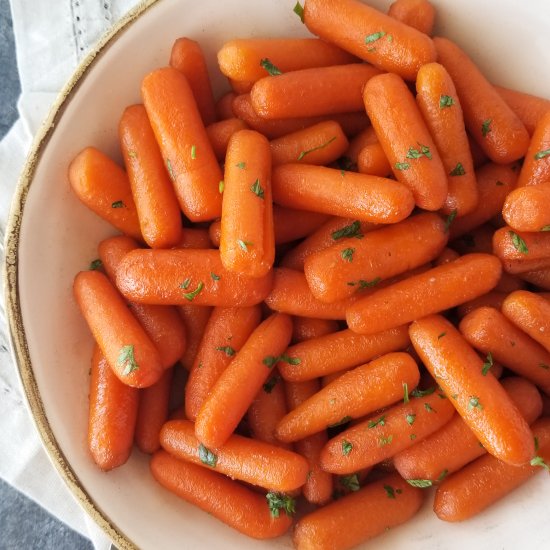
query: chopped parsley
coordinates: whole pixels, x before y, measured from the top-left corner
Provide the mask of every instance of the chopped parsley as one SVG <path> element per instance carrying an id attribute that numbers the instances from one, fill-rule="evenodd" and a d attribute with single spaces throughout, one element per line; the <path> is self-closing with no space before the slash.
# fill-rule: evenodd
<path id="1" fill-rule="evenodd" d="M 451 176 L 462 176 L 466 174 L 466 172 L 463 166 L 459 161 L 456 166 L 449 174 Z"/>
<path id="2" fill-rule="evenodd" d="M 486 359 L 482 366 L 482 376 L 486 376 L 489 371 L 493 366 L 494 364 L 492 354 L 493 353 L 489 352 L 486 357 Z"/>
<path id="3" fill-rule="evenodd" d="M 221 279 L 222 278 L 218 275 L 212 272 L 210 274 L 212 279 L 215 281 L 217 281 Z"/>
<path id="4" fill-rule="evenodd" d="M 407 383 L 403 383 L 404 397 L 403 399 L 404 403 L 409 403 L 410 399 L 409 398 L 408 385 Z"/>
<path id="5" fill-rule="evenodd" d="M 217 348 L 216 346 L 216 351 L 220 351 L 225 353 L 228 357 L 234 356 L 236 352 L 231 346 L 218 346 Z"/>
<path id="6" fill-rule="evenodd" d="M 280 515 L 280 510 L 284 510 L 287 516 L 292 516 L 295 512 L 295 500 L 291 497 L 282 493 L 274 492 L 267 492 L 266 497 L 270 512 L 272 517 L 278 518 Z"/>
<path id="7" fill-rule="evenodd" d="M 352 417 L 350 416 L 346 416 L 334 423 L 329 425 L 328 428 L 334 428 L 342 425 L 347 423 L 352 420 Z"/>
<path id="8" fill-rule="evenodd" d="M 252 185 L 250 189 L 256 195 L 261 199 L 264 199 L 264 191 L 260 184 L 260 183 L 259 179 L 255 179 L 257 180 Z"/>
<path id="9" fill-rule="evenodd" d="M 253 243 L 249 241 L 245 241 L 238 239 L 237 242 L 240 248 L 246 252 L 248 252 L 248 246 L 252 246 L 253 244 Z"/>
<path id="10" fill-rule="evenodd" d="M 370 44 L 377 41 L 386 35 L 385 31 L 381 31 L 369 35 L 365 37 L 365 44 Z"/>
<path id="11" fill-rule="evenodd" d="M 336 140 L 336 136 L 334 136 L 331 138 L 326 142 L 318 146 L 312 148 L 308 150 L 300 152 L 299 156 L 297 158 L 298 161 L 302 160 L 305 156 L 313 152 L 321 149 L 327 146 L 331 143 Z"/>
<path id="12" fill-rule="evenodd" d="M 407 170 L 410 168 L 410 164 L 405 162 L 401 163 L 402 162 L 397 162 L 395 165 L 395 169 L 401 171 Z"/>
<path id="13" fill-rule="evenodd" d="M 416 389 L 411 392 L 411 396 L 416 397 L 422 397 L 433 394 L 435 391 L 435 385 L 424 390 Z"/>
<path id="14" fill-rule="evenodd" d="M 353 222 L 353 223 L 331 233 L 332 240 L 338 240 L 344 238 L 353 237 L 358 238 L 362 238 L 363 236 L 360 231 L 361 226 L 359 221 L 357 220 Z"/>
<path id="15" fill-rule="evenodd" d="M 353 448 L 353 444 L 346 440 L 343 440 L 342 443 L 342 455 L 345 456 L 349 455 Z"/>
<path id="16" fill-rule="evenodd" d="M 192 145 L 191 148 L 191 157 L 194 161 L 196 158 L 196 145 Z"/>
<path id="17" fill-rule="evenodd" d="M 203 289 L 204 288 L 204 284 L 201 280 L 199 282 L 196 289 L 190 292 L 186 293 L 183 294 L 184 298 L 188 300 L 189 301 L 193 301 L 195 297 L 199 295 Z M 188 285 L 184 287 L 182 284 L 182 288 L 186 289 Z"/>
<path id="18" fill-rule="evenodd" d="M 548 156 L 550 156 L 550 149 L 545 149 L 547 150 L 542 150 L 537 152 L 534 156 L 535 161 L 536 160 L 540 160 Z"/>
<path id="19" fill-rule="evenodd" d="M 360 484 L 359 482 L 358 473 L 340 477 L 339 478 L 339 483 L 350 491 L 355 492 L 360 489 Z"/>
<path id="20" fill-rule="evenodd" d="M 100 269 L 103 265 L 101 260 L 100 259 L 96 259 L 92 261 L 89 266 L 89 270 L 96 270 Z"/>
<path id="21" fill-rule="evenodd" d="M 482 136 L 485 137 L 486 137 L 491 130 L 491 127 L 492 119 L 488 119 L 484 121 L 483 122 L 481 128 Z"/>
<path id="22" fill-rule="evenodd" d="M 120 200 L 112 203 L 111 206 L 114 209 L 121 208 L 125 207 L 124 201 Z"/>
<path id="23" fill-rule="evenodd" d="M 244 162 L 240 162 L 235 165 L 235 166 L 239 168 L 240 169 L 245 169 L 246 165 L 246 163 Z"/>
<path id="24" fill-rule="evenodd" d="M 382 415 L 378 420 L 374 421 L 369 421 L 368 424 L 368 428 L 373 428 L 379 426 L 384 426 L 385 424 L 385 415 Z"/>
<path id="25" fill-rule="evenodd" d="M 468 410 L 472 410 L 475 408 L 480 409 L 478 410 L 483 410 L 483 407 L 479 400 L 479 397 L 475 396 L 471 396 L 469 399 L 468 406 Z"/>
<path id="26" fill-rule="evenodd" d="M 222 194 L 224 192 L 225 184 L 224 180 L 220 180 L 219 184 L 218 185 L 218 189 L 220 194 Z"/>
<path id="27" fill-rule="evenodd" d="M 270 76 L 274 76 L 281 75 L 282 71 L 277 67 L 267 58 L 263 58 L 260 62 L 260 66 L 266 70 Z"/>
<path id="28" fill-rule="evenodd" d="M 297 2 L 293 9 L 293 12 L 298 15 L 302 23 L 304 23 L 304 9 L 300 2 Z"/>
<path id="29" fill-rule="evenodd" d="M 523 254 L 528 254 L 528 248 L 525 242 L 518 234 L 513 231 L 508 231 L 509 234 L 511 238 L 512 242 L 513 245 L 516 250 Z"/>
<path id="30" fill-rule="evenodd" d="M 416 414 L 407 414 L 406 416 L 406 420 L 409 425 L 412 426 L 415 420 L 416 416 Z"/>
<path id="31" fill-rule="evenodd" d="M 455 104 L 455 101 L 453 97 L 448 95 L 441 95 L 439 104 L 441 109 L 448 107 L 449 107 Z"/>
<path id="32" fill-rule="evenodd" d="M 117 365 L 120 367 L 124 367 L 122 374 L 126 376 L 139 369 L 139 367 L 135 359 L 134 350 L 134 345 L 126 345 L 121 348 L 117 360 Z"/>
<path id="33" fill-rule="evenodd" d="M 346 261 L 351 263 L 353 261 L 353 257 L 355 250 L 355 248 L 347 248 L 341 251 L 341 255 L 342 259 Z"/>
<path id="34" fill-rule="evenodd" d="M 199 454 L 199 458 L 202 463 L 207 465 L 215 469 L 217 462 L 218 458 L 216 454 L 211 451 L 200 442 L 198 450 Z"/>
<path id="35" fill-rule="evenodd" d="M 445 232 L 446 234 L 449 230 L 450 226 L 453 222 L 456 217 L 458 212 L 457 209 L 453 209 L 447 217 L 446 216 L 445 223 Z"/>
<path id="36" fill-rule="evenodd" d="M 170 159 L 166 159 L 166 166 L 170 177 L 172 181 L 175 181 L 175 176 Z"/>
<path id="37" fill-rule="evenodd" d="M 392 443 L 393 439 L 393 435 L 389 435 L 388 437 L 380 437 L 379 440 L 379 445 L 380 447 L 388 445 Z"/>
<path id="38" fill-rule="evenodd" d="M 406 482 L 410 484 L 411 486 L 419 488 L 426 488 L 430 487 L 434 484 L 431 480 L 425 479 L 406 479 Z"/>
<path id="39" fill-rule="evenodd" d="M 541 456 L 535 456 L 530 462 L 531 467 L 532 466 L 538 466 L 550 471 L 550 467 Z"/>

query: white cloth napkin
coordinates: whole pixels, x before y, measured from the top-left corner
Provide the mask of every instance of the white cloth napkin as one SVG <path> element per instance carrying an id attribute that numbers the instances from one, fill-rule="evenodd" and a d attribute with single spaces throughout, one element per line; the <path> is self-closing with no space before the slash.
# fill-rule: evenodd
<path id="1" fill-rule="evenodd" d="M 2 182 L 0 186 L 0 261 L 4 254 L 4 236 L 10 204 L 20 172 L 34 136 L 53 101 L 78 64 L 104 33 L 128 10 L 138 4 L 138 0 L 11 0 L 17 59 L 22 91 L 18 104 L 19 118 L 0 144 L 0 165 L 2 172 Z M 108 549 L 111 543 L 103 532 L 78 505 L 50 462 L 43 448 L 27 407 L 16 369 L 9 352 L 3 293 L 0 297 L 0 477 L 38 503 L 59 519 L 92 541 L 96 549 Z"/>

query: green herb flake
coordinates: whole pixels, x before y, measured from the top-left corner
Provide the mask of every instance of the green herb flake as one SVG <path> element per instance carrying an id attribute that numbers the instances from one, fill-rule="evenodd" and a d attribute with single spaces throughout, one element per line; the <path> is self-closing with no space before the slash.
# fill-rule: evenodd
<path id="1" fill-rule="evenodd" d="M 502 181 L 498 180 L 497 180 L 495 184 L 497 186 L 503 186 L 505 185 Z"/>
<path id="2" fill-rule="evenodd" d="M 545 370 L 549 370 L 550 368 L 549 364 L 541 363 L 540 362 L 539 367 Z"/>
<path id="3" fill-rule="evenodd" d="M 373 421 L 369 421 L 368 424 L 368 428 L 370 429 L 379 426 L 384 426 L 385 424 L 385 414 L 378 419 L 379 420 Z"/>
<path id="4" fill-rule="evenodd" d="M 389 435 L 388 437 L 384 438 L 385 437 L 380 437 L 379 440 L 379 445 L 380 447 L 388 445 L 392 443 L 393 439 L 393 435 Z"/>
<path id="5" fill-rule="evenodd" d="M 224 180 L 220 180 L 218 185 L 218 189 L 220 194 L 223 194 L 225 186 L 225 184 Z"/>
<path id="6" fill-rule="evenodd" d="M 427 412 L 438 412 L 433 409 L 429 403 L 425 402 L 424 404 L 424 408 L 425 408 Z"/>
<path id="7" fill-rule="evenodd" d="M 358 474 L 350 474 L 352 475 L 343 476 L 339 477 L 339 483 L 346 488 L 352 492 L 356 492 L 360 489 L 360 485 L 359 481 Z"/>
<path id="8" fill-rule="evenodd" d="M 516 250 L 523 254 L 528 254 L 528 248 L 525 242 L 518 234 L 513 231 L 508 231 L 509 234 L 511 238 L 512 242 L 513 245 Z"/>
<path id="9" fill-rule="evenodd" d="M 440 98 L 440 104 L 439 102 L 440 109 L 446 108 L 451 106 L 455 104 L 455 101 L 453 97 L 448 95 L 441 95 Z"/>
<path id="10" fill-rule="evenodd" d="M 390 34 L 388 34 L 387 37 L 387 41 L 389 42 L 393 42 L 393 36 Z"/>
<path id="11" fill-rule="evenodd" d="M 186 293 L 183 294 L 184 298 L 189 301 L 193 301 L 195 297 L 199 295 L 203 289 L 204 288 L 204 284 L 201 280 L 198 284 L 196 289 L 190 292 Z"/>
<path id="12" fill-rule="evenodd" d="M 237 239 L 237 244 L 238 244 L 240 248 L 246 252 L 248 252 L 248 246 L 252 246 L 253 244 L 252 242 L 248 241 L 244 241 L 239 239 L 238 241 Z"/>
<path id="13" fill-rule="evenodd" d="M 353 257 L 355 250 L 355 248 L 347 248 L 341 251 L 341 255 L 342 259 L 346 261 L 351 263 L 353 261 Z"/>
<path id="14" fill-rule="evenodd" d="M 379 277 L 377 277 L 371 281 L 369 281 L 361 279 L 356 282 L 352 282 L 346 283 L 350 286 L 358 286 L 360 290 L 367 288 L 371 288 L 374 287 L 380 283 L 382 279 Z"/>
<path id="15" fill-rule="evenodd" d="M 138 156 L 136 151 L 135 150 L 132 150 L 128 151 L 128 156 L 131 158 L 137 158 Z"/>
<path id="16" fill-rule="evenodd" d="M 189 287 L 191 279 L 190 278 L 186 278 L 180 285 L 180 288 L 185 289 L 187 289 Z"/>
<path id="17" fill-rule="evenodd" d="M 540 231 L 542 232 L 546 232 L 550 231 L 550 224 L 548 225 L 544 225 L 546 226 L 541 227 Z"/>
<path id="18" fill-rule="evenodd" d="M 260 66 L 266 70 L 270 76 L 274 76 L 281 75 L 282 71 L 277 67 L 267 58 L 263 58 L 260 62 Z"/>
<path id="19" fill-rule="evenodd" d="M 299 156 L 297 157 L 297 161 L 301 161 L 305 156 L 315 151 L 322 149 L 327 146 L 331 143 L 336 140 L 336 136 L 334 136 L 326 142 L 318 146 L 311 148 L 311 149 L 300 152 Z"/>
<path id="20" fill-rule="evenodd" d="M 471 396 L 469 399 L 468 406 L 468 410 L 472 410 L 475 408 L 480 409 L 478 410 L 483 410 L 483 407 L 479 400 L 479 397 L 475 396 Z"/>
<path id="21" fill-rule="evenodd" d="M 280 516 L 280 511 L 284 510 L 288 517 L 294 515 L 296 510 L 295 507 L 295 500 L 291 497 L 282 493 L 274 492 L 267 492 L 266 497 L 270 512 L 272 517 L 277 518 Z"/>
<path id="22" fill-rule="evenodd" d="M 401 171 L 407 170 L 410 168 L 410 164 L 405 162 L 401 163 L 402 162 L 399 162 L 395 163 L 395 169 Z"/>
<path id="23" fill-rule="evenodd" d="M 449 175 L 452 176 L 462 176 L 466 174 L 466 172 L 463 166 L 459 161 L 456 166 L 453 170 L 450 171 Z"/>
<path id="24" fill-rule="evenodd" d="M 365 44 L 370 44 L 377 41 L 386 35 L 385 31 L 381 31 L 369 35 L 365 37 Z"/>
<path id="25" fill-rule="evenodd" d="M 455 400 L 458 398 L 458 394 L 456 393 L 455 393 L 451 395 L 451 398 Z"/>
<path id="26" fill-rule="evenodd" d="M 285 362 L 289 364 L 290 365 L 298 365 L 301 363 L 301 359 L 297 357 L 291 357 L 287 355 L 284 354 L 279 357 L 279 361 Z"/>
<path id="27" fill-rule="evenodd" d="M 121 208 L 125 207 L 124 201 L 120 200 L 112 203 L 111 206 L 114 209 Z"/>
<path id="28" fill-rule="evenodd" d="M 139 367 L 135 359 L 134 352 L 134 345 L 126 345 L 121 348 L 117 360 L 117 366 L 124 367 L 122 374 L 126 376 L 139 369 Z"/>
<path id="29" fill-rule="evenodd" d="M 331 233 L 332 240 L 338 240 L 344 238 L 349 238 L 353 237 L 358 238 L 362 238 L 363 236 L 360 231 L 361 227 L 361 223 L 357 220 L 353 222 L 353 223 Z"/>
<path id="30" fill-rule="evenodd" d="M 271 377 L 267 382 L 262 385 L 263 389 L 266 393 L 270 394 L 275 386 L 280 380 L 281 379 L 279 376 L 275 375 L 275 376 Z"/>
<path id="31" fill-rule="evenodd" d="M 273 356 L 266 356 L 261 362 L 269 368 L 271 368 L 279 361 L 279 357 Z"/>
<path id="32" fill-rule="evenodd" d="M 485 137 L 486 137 L 491 130 L 491 127 L 492 119 L 488 119 L 484 121 L 483 122 L 481 128 L 482 136 Z"/>
<path id="33" fill-rule="evenodd" d="M 235 166 L 240 169 L 245 169 L 246 165 L 246 163 L 244 162 L 240 162 L 235 165 Z"/>
<path id="34" fill-rule="evenodd" d="M 534 446 L 536 453 L 539 449 L 539 442 L 538 437 L 535 436 L 534 439 Z"/>
<path id="35" fill-rule="evenodd" d="M 427 488 L 431 487 L 434 483 L 430 480 L 426 479 L 408 479 L 405 481 L 411 485 L 411 486 L 419 488 Z"/>
<path id="36" fill-rule="evenodd" d="M 293 9 L 293 12 L 297 15 L 298 15 L 302 23 L 304 23 L 304 9 L 300 2 L 297 2 Z"/>
<path id="37" fill-rule="evenodd" d="M 255 179 L 257 180 L 252 185 L 250 189 L 256 195 L 261 199 L 264 199 L 264 191 L 260 184 L 260 183 L 259 179 Z"/>
<path id="38" fill-rule="evenodd" d="M 216 454 L 211 451 L 200 442 L 198 449 L 199 454 L 199 458 L 202 463 L 207 465 L 215 469 L 217 462 L 218 458 Z"/>
<path id="39" fill-rule="evenodd" d="M 420 150 L 413 147 L 410 147 L 407 153 L 406 158 L 411 159 L 418 159 L 424 156 L 430 160 L 432 159 L 432 155 L 429 147 L 418 143 Z"/>
<path id="40" fill-rule="evenodd" d="M 346 416 L 334 423 L 329 425 L 328 428 L 334 428 L 342 425 L 347 423 L 352 420 L 352 417 L 350 416 Z"/>
<path id="41" fill-rule="evenodd" d="M 392 487 L 388 485 L 384 485 L 383 487 L 386 493 L 386 496 L 391 499 L 396 499 L 395 492 L 396 494 L 396 492 L 393 487 Z"/>
<path id="42" fill-rule="evenodd" d="M 166 159 L 166 166 L 170 177 L 172 181 L 175 181 L 175 176 L 170 159 Z"/>
<path id="43" fill-rule="evenodd" d="M 411 392 L 411 396 L 416 397 L 424 397 L 430 395 L 434 393 L 436 388 L 435 385 L 424 390 L 416 389 Z"/>
<path id="44" fill-rule="evenodd" d="M 407 414 L 406 416 L 406 420 L 409 425 L 412 426 L 415 420 L 416 416 L 416 414 Z"/>
<path id="45" fill-rule="evenodd" d="M 342 443 L 342 455 L 345 456 L 349 455 L 353 448 L 353 444 L 346 440 L 343 440 Z"/>
<path id="46" fill-rule="evenodd" d="M 536 467 L 536 466 L 541 467 L 547 470 L 548 471 L 550 471 L 550 467 L 541 456 L 536 456 L 530 461 L 530 465 Z"/>
<path id="47" fill-rule="evenodd" d="M 493 366 L 494 364 L 492 354 L 493 353 L 489 352 L 486 357 L 486 359 L 482 366 L 482 376 L 486 376 L 489 371 Z"/>
<path id="48" fill-rule="evenodd" d="M 403 400 L 405 404 L 408 403 L 409 403 L 410 399 L 409 398 L 408 385 L 407 383 L 403 383 L 404 396 Z"/>
<path id="49" fill-rule="evenodd" d="M 194 161 L 196 158 L 196 145 L 192 145 L 191 148 L 191 157 Z"/>
<path id="50" fill-rule="evenodd" d="M 221 278 L 222 277 L 212 272 L 210 272 L 211 278 L 215 281 L 219 281 Z"/>
<path id="51" fill-rule="evenodd" d="M 416 434 L 410 434 L 410 439 L 411 441 L 416 439 L 417 435 L 416 437 Z"/>
<path id="52" fill-rule="evenodd" d="M 448 474 L 448 469 L 444 469 L 440 474 L 437 479 L 437 481 L 442 481 Z"/>
<path id="53" fill-rule="evenodd" d="M 217 348 L 216 346 L 216 351 L 220 351 L 225 353 L 227 356 L 231 357 L 235 355 L 236 351 L 230 346 L 218 346 Z"/>
<path id="54" fill-rule="evenodd" d="M 93 270 L 92 271 L 100 269 L 103 265 L 101 260 L 100 259 L 96 259 L 92 261 L 89 266 L 89 270 Z"/>
<path id="55" fill-rule="evenodd" d="M 350 157 L 346 156 L 342 156 L 337 160 L 337 164 L 340 169 L 349 171 L 350 170 L 356 170 L 357 166 Z"/>
<path id="56" fill-rule="evenodd" d="M 439 340 L 445 336 L 446 336 L 446 332 L 443 332 L 441 333 L 437 336 L 438 341 Z"/>
<path id="57" fill-rule="evenodd" d="M 545 149 L 547 150 L 542 150 L 537 152 L 534 156 L 535 161 L 536 160 L 540 160 L 548 156 L 550 156 L 550 149 Z"/>

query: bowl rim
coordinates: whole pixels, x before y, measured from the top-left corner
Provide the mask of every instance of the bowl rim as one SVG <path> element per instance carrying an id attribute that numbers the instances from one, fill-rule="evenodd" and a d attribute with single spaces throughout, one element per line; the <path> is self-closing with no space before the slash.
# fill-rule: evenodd
<path id="1" fill-rule="evenodd" d="M 30 357 L 26 333 L 23 323 L 19 291 L 19 247 L 21 228 L 27 196 L 34 179 L 35 172 L 44 151 L 58 122 L 70 101 L 77 92 L 89 71 L 118 37 L 160 0 L 141 0 L 109 29 L 105 33 L 87 55 L 82 59 L 57 96 L 35 136 L 17 182 L 12 200 L 6 228 L 5 243 L 5 253 L 2 274 L 8 331 L 12 355 L 33 421 L 49 459 L 78 503 L 120 550 L 133 550 L 138 548 L 114 523 L 91 497 L 84 487 L 62 451 L 46 416 Z"/>

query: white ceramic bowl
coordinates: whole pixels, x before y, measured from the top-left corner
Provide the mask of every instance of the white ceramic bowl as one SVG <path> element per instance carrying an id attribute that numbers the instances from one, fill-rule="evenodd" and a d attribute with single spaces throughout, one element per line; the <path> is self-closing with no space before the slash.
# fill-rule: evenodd
<path id="1" fill-rule="evenodd" d="M 147 457 L 135 451 L 127 465 L 107 474 L 94 467 L 86 446 L 88 377 L 92 340 L 72 298 L 71 286 L 75 273 L 87 267 L 99 241 L 114 231 L 80 204 L 69 188 L 66 175 L 69 162 L 86 145 L 95 145 L 118 159 L 117 124 L 124 106 L 139 101 L 139 83 L 147 71 L 166 64 L 175 38 L 186 35 L 200 41 L 207 55 L 216 89 L 220 92 L 227 86 L 215 69 L 215 53 L 223 42 L 233 37 L 307 35 L 307 31 L 292 11 L 296 0 L 148 0 L 125 20 L 79 69 L 60 98 L 36 142 L 19 185 L 12 210 L 7 247 L 7 301 L 15 353 L 28 400 L 47 451 L 78 500 L 121 548 L 166 549 L 224 548 L 233 549 L 292 547 L 289 538 L 265 542 L 248 539 L 165 491 L 149 475 Z M 550 51 L 549 45 L 550 13 L 546 0 L 484 0 L 432 0 L 438 9 L 437 32 L 458 41 L 495 83 L 550 97 Z M 550 548 L 550 478 L 542 473 L 487 512 L 462 524 L 447 524 L 434 517 L 429 497 L 421 513 L 411 522 L 363 546 L 367 549 L 484 549 Z M 373 5 L 385 9 L 389 0 L 370 0 Z"/>

